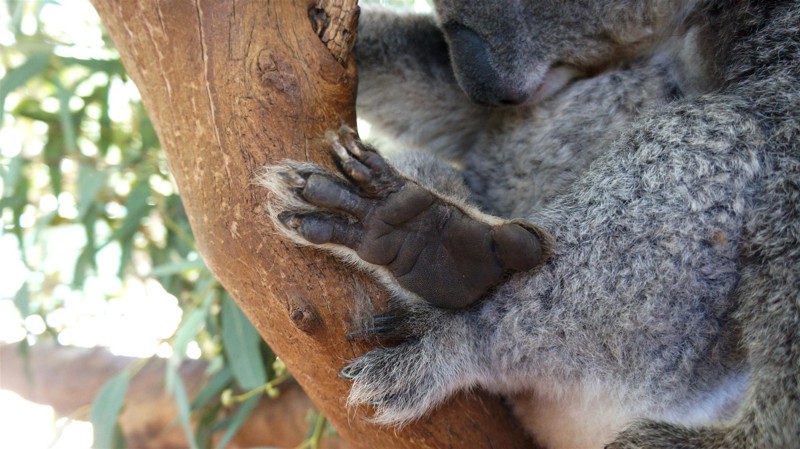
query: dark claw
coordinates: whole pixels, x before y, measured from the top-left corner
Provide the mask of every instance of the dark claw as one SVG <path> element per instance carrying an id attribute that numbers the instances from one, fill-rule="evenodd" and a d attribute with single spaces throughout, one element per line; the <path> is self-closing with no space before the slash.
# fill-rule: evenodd
<path id="1" fill-rule="evenodd" d="M 406 320 L 410 318 L 406 316 L 392 311 L 381 315 L 374 316 L 371 324 L 363 328 L 349 333 L 346 337 L 351 340 L 358 340 L 375 339 L 380 342 L 395 344 L 415 340 L 416 336 L 412 326 L 409 326 Z"/>
<path id="2" fill-rule="evenodd" d="M 281 222 L 288 227 L 297 230 L 300 226 L 302 224 L 302 220 L 296 215 L 292 213 L 281 213 L 278 217 Z"/>
<path id="3" fill-rule="evenodd" d="M 303 176 L 298 173 L 294 172 L 283 172 L 278 174 L 283 181 L 290 186 L 297 189 L 301 189 L 305 187 L 307 180 Z"/>

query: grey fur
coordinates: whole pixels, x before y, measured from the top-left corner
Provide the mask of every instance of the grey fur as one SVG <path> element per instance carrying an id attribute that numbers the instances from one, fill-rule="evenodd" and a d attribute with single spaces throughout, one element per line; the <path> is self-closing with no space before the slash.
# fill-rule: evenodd
<path id="1" fill-rule="evenodd" d="M 591 1 L 436 0 L 441 31 L 432 18 L 366 11 L 357 48 L 360 69 L 359 112 L 382 132 L 411 147 L 425 149 L 462 168 L 461 174 L 445 169 L 418 171 L 418 161 L 404 172 L 453 202 L 463 203 L 462 175 L 470 189 L 469 201 L 500 217 L 520 217 L 548 229 L 556 239 L 551 261 L 538 270 L 514 275 L 476 307 L 456 312 L 440 310 L 424 302 L 399 299 L 395 307 L 403 311 L 397 326 L 414 339 L 364 354 L 342 371 L 353 382 L 350 404 L 374 404 L 377 422 L 396 424 L 416 419 L 458 390 L 479 386 L 508 396 L 526 427 L 550 448 L 798 448 L 800 442 L 800 111 L 800 5 L 797 1 L 701 0 Z M 555 62 L 569 67 L 579 77 L 538 103 L 496 109 L 471 103 L 458 87 L 482 102 L 521 97 L 539 87 Z M 489 75 L 462 66 L 458 48 L 451 49 L 453 68 L 443 50 L 465 26 L 481 37 Z M 276 195 L 287 195 L 278 184 L 271 186 Z"/>

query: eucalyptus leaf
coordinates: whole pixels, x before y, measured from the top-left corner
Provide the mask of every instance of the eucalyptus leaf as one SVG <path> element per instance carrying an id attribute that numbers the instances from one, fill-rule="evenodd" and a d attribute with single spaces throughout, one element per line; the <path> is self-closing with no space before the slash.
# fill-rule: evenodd
<path id="1" fill-rule="evenodd" d="M 129 194 L 126 204 L 127 212 L 122 224 L 114 231 L 108 241 L 103 244 L 103 247 L 116 240 L 122 242 L 133 237 L 133 236 L 140 227 L 152 208 L 149 202 L 151 190 L 147 179 L 140 179 Z"/>
<path id="2" fill-rule="evenodd" d="M 183 320 L 175 334 L 172 344 L 173 352 L 177 358 L 183 358 L 189 343 L 195 338 L 202 328 L 206 318 L 207 311 L 201 308 L 191 310 L 185 320 Z"/>
<path id="3" fill-rule="evenodd" d="M 23 318 L 29 316 L 31 312 L 30 307 L 30 290 L 27 282 L 22 284 L 22 285 L 15 295 L 14 299 L 14 303 L 16 307 L 19 311 Z"/>
<path id="4" fill-rule="evenodd" d="M 174 371 L 172 377 L 173 381 L 171 390 L 178 408 L 179 415 L 178 417 L 188 442 L 192 449 L 198 449 L 191 426 L 191 407 L 183 380 L 177 372 L 177 367 L 167 368 Z"/>
<path id="5" fill-rule="evenodd" d="M 48 137 L 43 150 L 45 162 L 49 170 L 50 185 L 54 195 L 58 196 L 62 190 L 62 181 L 63 177 L 61 169 L 61 162 L 64 158 L 65 147 L 63 137 L 61 133 L 56 131 L 51 127 L 47 132 Z"/>
<path id="6" fill-rule="evenodd" d="M 56 76 L 52 81 L 56 88 L 56 92 L 59 103 L 59 118 L 63 134 L 65 151 L 69 153 L 77 151 L 77 131 L 69 103 L 71 99 L 75 96 L 74 92 L 69 91 Z"/>
<path id="7" fill-rule="evenodd" d="M 81 164 L 79 168 L 78 177 L 78 198 L 77 205 L 78 215 L 77 220 L 82 221 L 89 209 L 95 202 L 98 195 L 106 185 L 108 181 L 109 170 L 99 170 L 92 166 L 87 164 Z"/>
<path id="8" fill-rule="evenodd" d="M 64 65 L 80 65 L 90 70 L 90 72 L 103 72 L 112 75 L 125 75 L 124 67 L 119 59 L 84 59 L 68 57 L 58 57 L 59 61 Z"/>
<path id="9" fill-rule="evenodd" d="M 199 258 L 195 260 L 163 264 L 155 267 L 151 270 L 150 276 L 155 277 L 169 276 L 171 275 L 183 273 L 188 271 L 198 269 L 202 270 L 206 269 L 206 266 L 202 259 Z"/>
<path id="10" fill-rule="evenodd" d="M 218 398 L 223 389 L 227 387 L 233 380 L 232 370 L 226 366 L 214 375 L 196 396 L 192 402 L 191 406 L 192 410 L 196 410 L 198 408 L 203 406 L 213 399 Z"/>
<path id="11" fill-rule="evenodd" d="M 115 429 L 117 425 L 118 417 L 124 405 L 124 398 L 128 388 L 130 380 L 130 373 L 126 370 L 113 377 L 110 381 L 105 384 L 96 397 L 92 405 L 90 416 L 93 425 L 94 439 L 94 443 L 93 447 L 99 449 L 110 449 L 115 447 Z"/>
<path id="12" fill-rule="evenodd" d="M 261 338 L 253 326 L 239 308 L 228 295 L 224 295 L 222 305 L 221 317 L 222 325 L 222 341 L 227 360 L 233 371 L 234 378 L 243 389 L 250 390 L 257 388 L 265 384 L 267 380 L 264 362 L 260 349 Z"/>
<path id="13" fill-rule="evenodd" d="M 0 112 L 5 112 L 5 101 L 9 93 L 24 85 L 30 80 L 38 75 L 49 67 L 51 55 L 49 51 L 47 52 L 36 52 L 29 55 L 28 59 L 18 66 L 8 71 L 0 81 Z M 2 125 L 2 121 L 0 121 L 0 128 Z"/>
<path id="14" fill-rule="evenodd" d="M 236 434 L 243 424 L 253 411 L 258 403 L 261 395 L 257 395 L 245 401 L 231 417 L 226 423 L 227 424 L 225 432 L 217 444 L 215 449 L 224 449 L 230 441 Z"/>

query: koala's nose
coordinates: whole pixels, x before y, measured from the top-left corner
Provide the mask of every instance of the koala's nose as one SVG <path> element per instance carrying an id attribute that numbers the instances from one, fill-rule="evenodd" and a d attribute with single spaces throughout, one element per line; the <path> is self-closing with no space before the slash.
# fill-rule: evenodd
<path id="1" fill-rule="evenodd" d="M 493 105 L 521 104 L 530 98 L 530 93 L 520 88 L 519 84 L 507 79 L 492 65 L 490 48 L 484 39 L 473 30 L 459 23 L 445 23 L 443 27 L 448 38 L 451 60 L 456 77 L 463 90 L 474 100 L 478 102 Z"/>

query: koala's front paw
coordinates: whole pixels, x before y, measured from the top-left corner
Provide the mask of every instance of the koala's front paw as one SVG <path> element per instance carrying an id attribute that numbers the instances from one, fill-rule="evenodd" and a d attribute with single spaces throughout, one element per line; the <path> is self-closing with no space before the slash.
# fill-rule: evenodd
<path id="1" fill-rule="evenodd" d="M 284 228 L 306 242 L 339 251 L 342 247 L 351 249 L 360 261 L 389 272 L 383 279 L 393 279 L 397 290 L 418 296 L 439 307 L 460 308 L 473 304 L 509 272 L 531 269 L 543 263 L 545 256 L 544 246 L 540 238 L 543 233 L 533 227 L 485 216 L 449 201 L 401 175 L 370 147 L 363 145 L 349 128 L 343 127 L 339 132 L 328 134 L 343 177 L 312 165 L 287 162 L 272 171 L 272 181 L 265 183 L 274 190 L 290 191 L 293 196 L 280 211 L 273 211 Z"/>
<path id="2" fill-rule="evenodd" d="M 437 371 L 432 369 L 435 362 L 419 341 L 404 343 L 394 347 L 373 350 L 360 357 L 340 371 L 340 376 L 353 382 L 348 400 L 348 406 L 368 405 L 376 409 L 372 419 L 377 423 L 387 425 L 402 425 L 418 418 L 445 399 L 451 390 L 445 382 L 451 379 L 437 375 Z"/>

